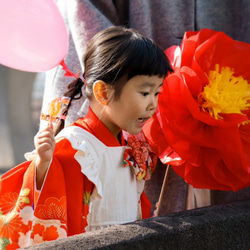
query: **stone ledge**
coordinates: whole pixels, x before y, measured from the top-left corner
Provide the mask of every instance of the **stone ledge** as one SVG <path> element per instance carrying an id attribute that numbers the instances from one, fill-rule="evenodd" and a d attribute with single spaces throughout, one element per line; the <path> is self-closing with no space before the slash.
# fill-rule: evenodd
<path id="1" fill-rule="evenodd" d="M 108 228 L 104 230 L 86 233 L 55 241 L 47 242 L 36 246 L 25 248 L 30 250 L 56 249 L 123 249 L 190 249 L 194 250 L 203 249 L 225 249 L 244 250 L 250 249 L 250 200 L 236 203 L 207 207 L 175 213 L 160 217 L 152 218 L 123 225 Z"/>

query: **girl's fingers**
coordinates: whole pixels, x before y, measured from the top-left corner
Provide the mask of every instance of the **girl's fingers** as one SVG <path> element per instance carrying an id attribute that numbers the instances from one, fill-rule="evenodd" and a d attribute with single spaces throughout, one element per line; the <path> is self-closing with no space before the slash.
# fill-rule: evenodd
<path id="1" fill-rule="evenodd" d="M 52 145 L 54 143 L 54 139 L 46 137 L 44 137 L 38 140 L 37 141 L 38 146 L 39 145 L 47 143 Z"/>
<path id="2" fill-rule="evenodd" d="M 36 136 L 37 139 L 48 138 L 54 139 L 54 138 L 53 134 L 48 131 L 45 131 L 41 133 Z"/>
<path id="3" fill-rule="evenodd" d="M 40 132 L 36 135 L 37 138 L 46 137 L 46 136 L 49 137 L 54 137 L 53 133 L 53 129 L 51 127 L 47 127 L 46 129 Z"/>
<path id="4" fill-rule="evenodd" d="M 55 138 L 53 132 L 53 126 L 51 122 L 49 125 L 49 126 L 42 131 L 38 132 L 34 139 L 34 143 L 38 153 L 39 154 L 43 155 L 45 152 L 46 151 L 50 150 L 54 150 L 55 146 Z"/>
<path id="5" fill-rule="evenodd" d="M 48 131 L 43 131 L 41 132 L 35 136 L 34 141 L 34 143 L 36 147 L 39 146 L 39 147 L 44 144 L 47 144 L 51 146 L 49 147 L 53 147 L 55 144 L 55 139 L 53 133 L 54 132 Z"/>

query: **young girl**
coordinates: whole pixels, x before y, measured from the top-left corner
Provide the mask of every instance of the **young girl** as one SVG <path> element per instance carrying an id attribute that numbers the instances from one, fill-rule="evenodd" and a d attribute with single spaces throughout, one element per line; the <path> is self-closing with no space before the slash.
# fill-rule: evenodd
<path id="1" fill-rule="evenodd" d="M 143 192 L 144 180 L 148 178 L 154 168 L 155 156 L 140 133 L 144 124 L 156 111 L 158 97 L 164 77 L 172 70 L 164 53 L 155 43 L 133 30 L 119 27 L 112 27 L 98 33 L 90 42 L 83 60 L 85 68 L 83 79 L 77 79 L 69 85 L 69 91 L 64 95 L 71 98 L 64 116 L 66 115 L 72 100 L 82 97 L 82 86 L 90 104 L 89 111 L 85 117 L 79 119 L 73 124 L 63 129 L 54 137 L 51 124 L 34 138 L 37 152 L 34 158 L 18 166 L 7 173 L 1 178 L 0 203 L 1 212 L 0 219 L 0 239 L 5 248 L 10 247 L 16 248 L 56 239 L 92 230 L 101 229 L 110 226 L 134 221 L 141 218 L 147 218 L 150 214 L 149 202 Z"/>

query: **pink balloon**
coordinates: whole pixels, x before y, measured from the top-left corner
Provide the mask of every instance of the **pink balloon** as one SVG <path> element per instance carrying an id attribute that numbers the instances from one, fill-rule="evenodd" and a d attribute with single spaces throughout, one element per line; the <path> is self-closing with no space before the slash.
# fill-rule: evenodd
<path id="1" fill-rule="evenodd" d="M 0 43 L 0 63 L 6 66 L 20 70 L 34 72 L 39 72 L 46 71 L 60 64 L 61 61 L 67 53 L 69 40 L 65 24 L 60 12 L 55 1 L 53 0 L 0 0 L 0 32 L 1 36 Z"/>

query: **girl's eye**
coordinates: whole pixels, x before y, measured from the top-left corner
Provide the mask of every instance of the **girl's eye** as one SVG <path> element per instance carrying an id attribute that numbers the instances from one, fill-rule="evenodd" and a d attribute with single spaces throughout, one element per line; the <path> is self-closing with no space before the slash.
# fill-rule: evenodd
<path id="1" fill-rule="evenodd" d="M 146 92 L 142 92 L 140 93 L 144 96 L 146 96 L 150 93 Z"/>
<path id="2" fill-rule="evenodd" d="M 161 92 L 158 92 L 154 95 L 157 96 L 161 94 Z"/>

